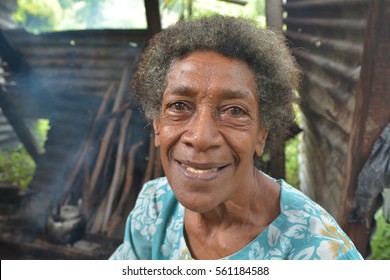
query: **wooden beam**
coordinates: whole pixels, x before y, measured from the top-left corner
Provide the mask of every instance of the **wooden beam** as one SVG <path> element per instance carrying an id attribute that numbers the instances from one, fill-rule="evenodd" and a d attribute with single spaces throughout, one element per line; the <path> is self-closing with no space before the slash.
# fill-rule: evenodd
<path id="1" fill-rule="evenodd" d="M 285 165 L 285 142 L 283 141 L 276 146 L 271 148 L 270 155 L 270 166 L 269 175 L 277 179 L 285 179 L 286 172 Z"/>
<path id="2" fill-rule="evenodd" d="M 152 36 L 162 30 L 160 13 L 159 2 L 158 0 L 144 0 L 147 22 L 149 35 Z"/>
<path id="3" fill-rule="evenodd" d="M 226 2 L 234 4 L 236 4 L 244 6 L 249 3 L 247 2 L 249 1 L 234 0 L 218 0 L 221 1 Z"/>
<path id="4" fill-rule="evenodd" d="M 270 150 L 270 168 L 269 172 L 272 177 L 279 179 L 285 179 L 285 141 L 281 141 Z M 282 31 L 282 23 L 283 25 L 282 16 L 283 7 L 282 4 L 282 0 L 266 0 L 266 12 L 267 28 L 271 27 L 273 30 Z"/>
<path id="5" fill-rule="evenodd" d="M 13 71 L 27 71 L 28 67 L 23 58 L 21 54 L 14 48 L 13 48 L 5 37 L 3 33 L 0 28 L 0 55 L 7 63 L 9 68 Z"/>
<path id="6" fill-rule="evenodd" d="M 283 16 L 283 5 L 282 0 L 266 0 L 266 21 L 267 27 L 271 27 L 279 31 L 282 31 L 283 21 L 282 14 Z"/>
<path id="7" fill-rule="evenodd" d="M 357 186 L 358 176 L 370 154 L 371 149 L 373 144 L 380 134 L 383 129 L 390 120 L 390 85 L 389 81 L 390 73 L 390 58 L 389 54 L 390 40 L 390 0 L 371 0 L 370 5 L 364 47 L 362 68 L 360 78 L 357 89 L 356 101 L 351 132 L 350 136 L 342 189 L 338 214 L 338 220 L 340 224 L 351 238 L 362 255 L 366 257 L 372 221 L 367 221 L 363 224 L 349 223 L 348 218 Z"/>
<path id="8" fill-rule="evenodd" d="M 24 121 L 13 107 L 9 99 L 8 92 L 5 92 L 0 86 L 0 106 L 4 114 L 13 128 L 22 143 L 35 162 L 39 160 L 40 156 L 43 152 L 39 146 L 37 142 L 29 130 Z M 0 54 L 7 63 L 11 71 L 15 72 L 19 72 L 27 73 L 30 69 L 19 52 L 12 47 L 0 31 Z"/>
<path id="9" fill-rule="evenodd" d="M 16 110 L 11 107 L 7 92 L 6 94 L 0 86 L 0 106 L 4 115 L 8 120 L 11 125 L 19 138 L 34 161 L 37 162 L 43 152 L 36 140 L 31 133 L 25 123 L 23 119 L 17 114 Z"/>

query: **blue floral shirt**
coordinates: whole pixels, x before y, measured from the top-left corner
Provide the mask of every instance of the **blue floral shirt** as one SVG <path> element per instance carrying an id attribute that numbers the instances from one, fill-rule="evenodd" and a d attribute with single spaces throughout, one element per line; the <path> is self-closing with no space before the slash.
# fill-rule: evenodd
<path id="1" fill-rule="evenodd" d="M 341 229 L 333 218 L 320 206 L 314 202 L 305 195 L 282 180 L 277 180 L 281 187 L 281 196 L 280 203 L 281 213 L 271 224 L 243 249 L 222 259 L 241 260 L 299 259 L 363 259 L 347 235 Z M 178 202 L 173 193 L 166 178 L 164 177 L 147 182 L 140 193 L 135 206 L 128 217 L 123 242 L 112 255 L 110 259 L 142 259 L 165 260 L 192 259 L 183 234 L 183 222 L 185 208 Z"/>

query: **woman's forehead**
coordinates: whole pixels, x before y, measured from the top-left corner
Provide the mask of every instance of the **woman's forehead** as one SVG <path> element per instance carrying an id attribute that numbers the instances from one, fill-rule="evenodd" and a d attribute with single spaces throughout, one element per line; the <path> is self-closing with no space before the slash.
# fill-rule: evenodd
<path id="1" fill-rule="evenodd" d="M 242 67 L 247 69 L 252 72 L 250 67 L 243 59 L 227 56 L 215 50 L 194 50 L 181 57 L 177 58 L 172 61 L 170 69 L 176 64 L 180 63 L 182 64 L 186 62 L 191 61 L 195 63 L 197 62 L 206 65 L 212 65 L 224 63 L 225 64 L 239 65 Z"/>
<path id="2" fill-rule="evenodd" d="M 196 51 L 173 63 L 167 77 L 167 89 L 171 91 L 180 93 L 185 90 L 189 91 L 206 90 L 213 87 L 226 92 L 230 92 L 230 95 L 243 95 L 251 93 L 255 94 L 256 89 L 256 85 L 253 73 L 247 64 L 241 60 L 224 56 L 214 51 Z"/>

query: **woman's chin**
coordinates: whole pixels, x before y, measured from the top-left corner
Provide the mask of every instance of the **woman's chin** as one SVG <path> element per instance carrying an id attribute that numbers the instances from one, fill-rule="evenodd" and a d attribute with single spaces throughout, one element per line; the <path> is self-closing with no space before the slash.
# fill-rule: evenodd
<path id="1" fill-rule="evenodd" d="M 206 198 L 200 197 L 203 195 L 196 194 L 196 198 L 192 199 L 191 200 L 191 195 L 185 195 L 185 197 L 177 197 L 178 201 L 184 206 L 184 208 L 197 213 L 203 213 L 208 212 L 216 208 L 219 203 L 216 201 L 209 199 L 211 198 Z"/>

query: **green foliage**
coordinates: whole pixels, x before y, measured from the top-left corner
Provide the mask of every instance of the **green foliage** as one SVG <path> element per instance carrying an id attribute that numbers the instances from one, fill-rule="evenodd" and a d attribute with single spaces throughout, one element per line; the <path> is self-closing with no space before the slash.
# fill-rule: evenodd
<path id="1" fill-rule="evenodd" d="M 0 182 L 4 182 L 19 186 L 23 189 L 27 188 L 34 174 L 36 168 L 36 164 L 32 159 L 25 148 L 21 143 L 16 146 L 0 152 Z M 45 142 L 47 138 L 47 132 L 50 127 L 48 120 L 39 120 L 33 125 L 34 134 L 37 138 L 38 144 L 43 147 Z"/>
<path id="2" fill-rule="evenodd" d="M 89 0 L 87 2 L 84 10 L 84 14 L 82 14 L 82 17 L 87 19 L 86 24 L 87 24 L 87 28 L 91 28 L 95 26 L 99 23 L 99 21 L 102 16 L 101 8 L 102 4 L 105 1 L 97 0 Z"/>
<path id="3" fill-rule="evenodd" d="M 381 207 L 375 215 L 376 226 L 376 230 L 373 235 L 370 242 L 371 248 L 371 254 L 369 259 L 376 260 L 390 260 L 390 224 L 386 223 L 383 213 L 383 209 Z"/>
<path id="4" fill-rule="evenodd" d="M 38 1 L 34 0 L 18 0 L 18 9 L 13 15 L 13 19 L 15 23 L 22 27 L 31 32 L 36 33 L 53 30 L 56 26 L 60 20 L 61 12 L 61 7 L 57 0 L 42 0 Z"/>
<path id="5" fill-rule="evenodd" d="M 36 137 L 37 141 L 41 148 L 44 148 L 44 145 L 47 139 L 47 134 L 50 128 L 50 124 L 49 120 L 45 119 L 40 119 L 35 122 L 33 129 L 34 130 L 33 133 Z"/>
<path id="6" fill-rule="evenodd" d="M 85 28 L 89 29 L 99 25 L 99 23 L 102 19 L 102 7 L 106 0 L 60 0 L 64 9 L 64 13 L 66 13 L 66 18 L 72 18 L 76 20 L 74 24 L 84 25 L 84 29 Z"/>
<path id="7" fill-rule="evenodd" d="M 291 139 L 286 142 L 285 149 L 285 159 L 286 177 L 286 181 L 290 184 L 298 188 L 299 188 L 300 183 L 299 176 L 299 163 L 298 159 L 299 149 L 299 138 L 298 136 L 296 137 Z"/>
<path id="8" fill-rule="evenodd" d="M 63 9 L 66 9 L 71 7 L 76 3 L 74 2 L 78 2 L 81 0 L 58 0 L 59 3 Z"/>
<path id="9" fill-rule="evenodd" d="M 300 170 L 299 157 L 299 152 L 300 138 L 301 140 L 300 133 L 293 138 L 287 141 L 285 147 L 285 159 L 286 177 L 286 181 L 290 184 L 298 188 L 299 190 L 300 184 L 299 174 Z M 294 109 L 296 117 L 295 120 L 299 127 L 302 123 L 301 116 L 301 112 L 299 106 L 295 105 Z M 297 97 L 300 94 L 296 93 Z"/>
<path id="10" fill-rule="evenodd" d="M 10 183 L 13 185 L 19 186 L 23 189 L 27 187 L 31 180 L 34 173 L 36 167 L 35 163 L 27 152 L 22 144 L 18 144 L 16 147 L 10 148 L 0 153 L 0 182 L 5 182 Z"/>
<path id="11" fill-rule="evenodd" d="M 102 15 L 102 6 L 108 0 L 18 0 L 18 9 L 13 15 L 13 19 L 16 24 L 30 32 L 35 33 L 63 30 L 66 29 L 78 29 L 93 28 L 101 21 Z"/>
<path id="12" fill-rule="evenodd" d="M 222 1 L 215 0 L 211 1 L 205 0 L 162 0 L 163 20 L 164 22 L 164 11 L 168 16 L 172 17 L 176 14 L 179 18 L 184 19 L 215 14 L 221 14 L 233 16 L 250 18 L 258 22 L 263 25 L 265 25 L 265 0 L 249 0 L 247 5 L 243 6 Z M 174 22 L 169 22 L 168 25 L 172 23 Z"/>
<path id="13" fill-rule="evenodd" d="M 144 11 L 144 1 L 126 0 L 18 0 L 18 9 L 13 16 L 15 23 L 30 32 L 37 33 L 43 32 L 76 29 L 109 28 L 146 28 L 146 19 Z M 179 18 L 184 19 L 218 13 L 233 16 L 240 16 L 254 19 L 264 25 L 265 21 L 264 12 L 265 0 L 248 0 L 248 4 L 244 6 L 238 5 L 216 0 L 160 0 L 162 16 L 162 24 L 164 28 L 176 22 Z"/>

